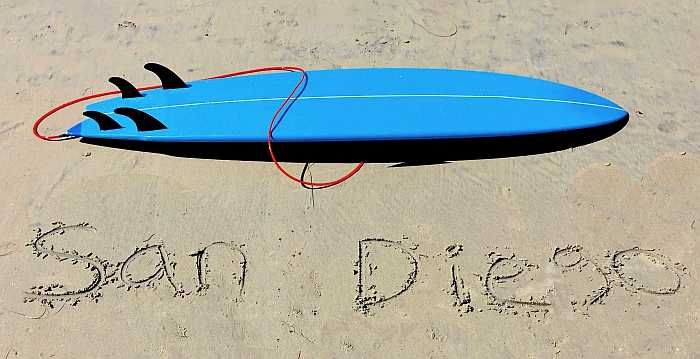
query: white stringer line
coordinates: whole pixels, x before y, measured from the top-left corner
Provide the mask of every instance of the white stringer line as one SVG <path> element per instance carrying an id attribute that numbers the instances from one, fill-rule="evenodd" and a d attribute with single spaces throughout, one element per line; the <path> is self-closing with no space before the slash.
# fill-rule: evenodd
<path id="1" fill-rule="evenodd" d="M 617 107 L 591 103 L 564 100 L 508 96 L 486 95 L 466 95 L 444 94 L 386 94 L 382 95 L 348 95 L 326 96 L 300 96 L 294 100 L 314 100 L 337 99 L 354 99 L 377 98 L 404 98 L 427 97 L 454 98 L 487 99 L 501 99 L 531 101 L 546 102 L 562 103 L 607 108 L 626 112 L 624 109 Z M 153 110 L 171 108 L 188 107 L 210 105 L 253 102 L 274 101 L 283 101 L 287 97 L 276 97 L 274 98 L 267 98 L 245 99 L 230 100 L 203 102 L 141 108 L 138 110 Z M 113 114 L 113 112 L 109 112 L 108 114 Z"/>

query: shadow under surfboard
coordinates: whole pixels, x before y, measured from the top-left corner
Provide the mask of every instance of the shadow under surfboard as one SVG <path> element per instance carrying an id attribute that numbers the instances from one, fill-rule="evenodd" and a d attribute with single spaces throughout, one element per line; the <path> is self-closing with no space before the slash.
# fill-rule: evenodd
<path id="1" fill-rule="evenodd" d="M 273 148 L 279 161 L 287 162 L 340 163 L 354 163 L 363 161 L 370 163 L 399 163 L 391 167 L 440 164 L 455 161 L 515 157 L 554 152 L 585 145 L 607 138 L 624 128 L 629 120 L 629 115 L 620 120 L 605 126 L 563 132 L 503 137 L 433 140 L 355 141 L 349 142 L 301 143 L 273 143 Z M 271 161 L 266 143 L 196 142 L 155 142 L 82 138 L 82 143 L 140 152 L 155 153 L 178 157 L 204 159 L 247 161 Z"/>

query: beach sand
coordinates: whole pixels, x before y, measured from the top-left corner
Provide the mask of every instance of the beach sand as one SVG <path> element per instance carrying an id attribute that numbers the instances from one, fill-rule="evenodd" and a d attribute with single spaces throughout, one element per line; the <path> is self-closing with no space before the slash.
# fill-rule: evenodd
<path id="1" fill-rule="evenodd" d="M 274 358 L 697 358 L 700 354 L 698 237 L 700 232 L 700 68 L 700 7 L 697 1 L 400 1 L 54 1 L 6 1 L 0 1 L 0 167 L 0 358 L 193 358 L 197 357 Z M 155 77 L 141 66 L 150 61 L 163 63 L 188 80 L 260 66 L 295 65 L 311 69 L 358 67 L 438 67 L 515 73 L 570 84 L 608 97 L 629 111 L 630 123 L 617 134 L 589 145 L 552 153 L 421 166 L 390 167 L 392 163 L 370 163 L 346 183 L 329 189 L 309 191 L 284 178 L 270 162 L 193 159 L 100 147 L 74 141 L 42 142 L 30 135 L 34 119 L 54 105 L 76 97 L 112 89 L 106 78 L 121 75 L 136 84 L 152 84 Z M 41 131 L 57 134 L 78 120 L 83 106 L 73 106 L 50 119 Z M 313 165 L 313 179 L 330 179 L 353 167 L 351 163 Z M 303 164 L 285 164 L 296 174 Z"/>

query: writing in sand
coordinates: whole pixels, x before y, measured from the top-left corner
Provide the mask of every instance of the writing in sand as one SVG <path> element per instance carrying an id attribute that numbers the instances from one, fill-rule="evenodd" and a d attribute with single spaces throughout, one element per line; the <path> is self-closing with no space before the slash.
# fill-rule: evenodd
<path id="1" fill-rule="evenodd" d="M 567 284 L 575 295 L 568 300 L 567 308 L 584 313 L 588 307 L 602 303 L 612 292 L 613 288 L 624 288 L 625 292 L 637 295 L 672 296 L 681 290 L 688 270 L 681 263 L 675 262 L 656 250 L 635 247 L 592 256 L 581 246 L 573 245 L 553 249 L 543 264 L 534 263 L 513 253 L 500 253 L 506 250 L 492 250 L 485 255 L 488 269 L 481 273 L 466 271 L 462 244 L 451 244 L 428 260 L 415 253 L 417 246 L 384 239 L 362 239 L 357 242 L 357 257 L 348 259 L 349 270 L 353 270 L 356 278 L 354 302 L 357 311 L 367 314 L 400 297 L 410 295 L 412 288 L 421 285 L 420 274 L 428 264 L 445 266 L 444 293 L 435 293 L 444 300 L 451 301 L 460 316 L 486 310 L 537 318 L 543 318 L 556 307 L 553 299 L 556 295 L 554 280 L 558 281 L 557 291 Z M 99 302 L 103 295 L 102 289 L 111 285 L 124 289 L 126 293 L 168 285 L 175 297 L 184 297 L 195 293 L 205 295 L 213 285 L 235 301 L 242 301 L 245 297 L 246 273 L 250 264 L 244 249 L 246 245 L 220 241 L 211 243 L 190 254 L 192 266 L 187 271 L 196 273 L 194 288 L 185 288 L 176 278 L 178 263 L 171 259 L 164 244 L 150 244 L 139 248 L 121 261 L 115 263 L 94 253 L 80 253 L 75 250 L 55 249 L 56 240 L 69 240 L 72 234 L 80 232 L 97 232 L 94 227 L 86 223 L 71 225 L 55 222 L 53 228 L 47 231 L 37 230 L 36 236 L 28 245 L 37 257 L 81 266 L 92 279 L 85 285 L 78 288 L 69 288 L 63 283 L 44 283 L 33 286 L 25 292 L 25 303 L 38 302 L 53 309 L 57 302 L 76 307 L 81 302 Z M 218 275 L 211 275 L 214 270 Z"/>

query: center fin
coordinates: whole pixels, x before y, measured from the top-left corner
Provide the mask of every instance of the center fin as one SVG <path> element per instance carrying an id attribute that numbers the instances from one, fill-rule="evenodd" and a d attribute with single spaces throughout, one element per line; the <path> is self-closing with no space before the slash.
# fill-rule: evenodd
<path id="1" fill-rule="evenodd" d="M 148 63 L 144 65 L 145 69 L 154 73 L 160 80 L 162 84 L 162 89 L 171 89 L 186 88 L 188 87 L 182 79 L 176 75 L 173 71 L 162 65 L 155 63 Z"/>

